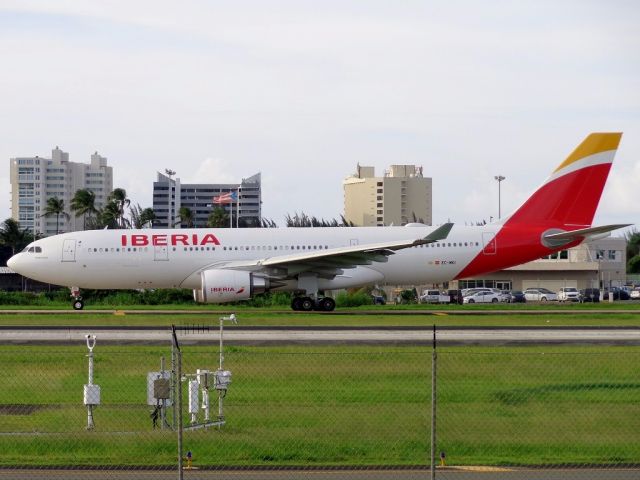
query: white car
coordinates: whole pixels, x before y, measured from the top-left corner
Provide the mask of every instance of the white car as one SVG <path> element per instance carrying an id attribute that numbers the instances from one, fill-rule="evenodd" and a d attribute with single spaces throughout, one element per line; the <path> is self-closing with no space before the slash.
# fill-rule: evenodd
<path id="1" fill-rule="evenodd" d="M 636 287 L 630 291 L 630 298 L 634 300 L 639 300 L 640 298 L 640 287 Z"/>
<path id="2" fill-rule="evenodd" d="M 543 302 L 550 301 L 557 301 L 558 299 L 557 294 L 545 288 L 529 288 L 524 291 L 525 297 L 527 301 L 539 301 Z"/>
<path id="3" fill-rule="evenodd" d="M 560 289 L 557 295 L 557 299 L 561 302 L 570 301 L 575 301 L 577 302 L 581 300 L 580 292 L 576 288 L 572 287 L 565 287 Z"/>
<path id="4" fill-rule="evenodd" d="M 491 291 L 485 290 L 483 291 L 479 291 L 466 296 L 463 299 L 463 303 L 467 304 L 480 303 L 498 303 L 501 297 L 500 294 Z"/>

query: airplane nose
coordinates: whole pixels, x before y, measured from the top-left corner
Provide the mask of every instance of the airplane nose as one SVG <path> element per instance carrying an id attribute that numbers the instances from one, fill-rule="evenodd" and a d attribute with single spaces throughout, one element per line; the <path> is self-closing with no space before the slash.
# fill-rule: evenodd
<path id="1" fill-rule="evenodd" d="M 13 255 L 7 262 L 7 266 L 12 270 L 15 272 L 18 265 L 17 255 Z"/>

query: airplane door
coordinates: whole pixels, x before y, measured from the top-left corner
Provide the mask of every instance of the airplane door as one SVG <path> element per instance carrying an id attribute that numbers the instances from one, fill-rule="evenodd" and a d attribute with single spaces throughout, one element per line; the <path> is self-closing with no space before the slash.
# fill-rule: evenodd
<path id="1" fill-rule="evenodd" d="M 488 255 L 495 255 L 497 251 L 497 246 L 495 236 L 495 234 L 491 232 L 482 232 L 483 248 L 483 254 Z"/>
<path id="2" fill-rule="evenodd" d="M 157 261 L 168 261 L 168 247 L 165 245 L 157 245 L 155 246 L 154 247 L 154 260 Z"/>
<path id="3" fill-rule="evenodd" d="M 75 262 L 76 240 L 68 239 L 63 240 L 62 262 Z"/>

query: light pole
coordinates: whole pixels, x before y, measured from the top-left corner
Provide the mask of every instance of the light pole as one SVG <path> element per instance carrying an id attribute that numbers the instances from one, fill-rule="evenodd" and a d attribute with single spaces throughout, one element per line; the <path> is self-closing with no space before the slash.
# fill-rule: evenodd
<path id="1" fill-rule="evenodd" d="M 177 172 L 170 169 L 165 169 L 165 174 L 169 177 L 168 188 L 168 201 L 167 224 L 167 228 L 172 228 L 173 219 L 171 213 L 172 207 L 171 209 L 172 203 L 172 184 L 173 182 L 172 177 Z"/>
<path id="2" fill-rule="evenodd" d="M 502 218 L 501 217 L 501 182 L 507 178 L 501 175 L 498 175 L 493 178 L 498 182 L 498 194 L 499 192 L 498 199 L 498 219 Z"/>

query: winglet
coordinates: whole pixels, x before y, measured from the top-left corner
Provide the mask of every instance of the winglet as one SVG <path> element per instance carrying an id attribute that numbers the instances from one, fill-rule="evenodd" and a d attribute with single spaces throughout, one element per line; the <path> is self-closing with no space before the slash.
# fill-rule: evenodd
<path id="1" fill-rule="evenodd" d="M 425 237 L 414 242 L 413 243 L 414 245 L 418 245 L 434 243 L 440 240 L 446 239 L 450 232 L 454 224 L 450 222 L 442 225 Z"/>

